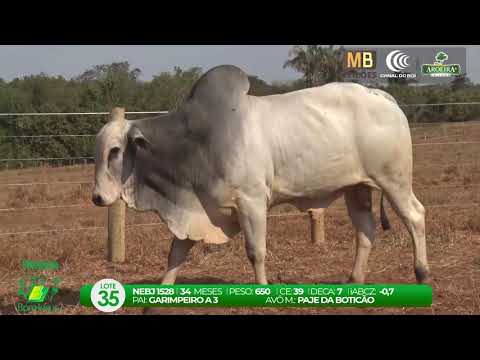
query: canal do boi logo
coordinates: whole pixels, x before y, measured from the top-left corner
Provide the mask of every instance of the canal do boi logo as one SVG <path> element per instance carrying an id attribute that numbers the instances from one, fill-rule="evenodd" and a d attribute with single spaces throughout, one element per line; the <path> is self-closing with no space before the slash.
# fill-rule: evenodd
<path id="1" fill-rule="evenodd" d="M 399 72 L 409 67 L 410 66 L 409 61 L 410 56 L 399 50 L 395 50 L 391 52 L 386 56 L 386 65 L 390 71 L 397 72 Z"/>

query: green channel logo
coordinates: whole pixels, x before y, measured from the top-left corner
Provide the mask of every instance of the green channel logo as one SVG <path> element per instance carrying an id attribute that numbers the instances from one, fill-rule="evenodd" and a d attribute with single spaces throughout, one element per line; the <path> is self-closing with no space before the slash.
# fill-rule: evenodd
<path id="1" fill-rule="evenodd" d="M 55 304 L 55 297 L 58 293 L 61 280 L 58 276 L 47 276 L 45 273 L 49 270 L 59 270 L 59 264 L 54 261 L 40 261 L 24 260 L 22 263 L 22 269 L 29 273 L 32 271 L 41 271 L 41 274 L 30 273 L 18 280 L 18 289 L 17 293 L 19 300 L 15 303 L 15 307 L 18 312 L 27 313 L 34 311 L 49 312 L 55 312 L 60 310 L 59 306 Z"/>

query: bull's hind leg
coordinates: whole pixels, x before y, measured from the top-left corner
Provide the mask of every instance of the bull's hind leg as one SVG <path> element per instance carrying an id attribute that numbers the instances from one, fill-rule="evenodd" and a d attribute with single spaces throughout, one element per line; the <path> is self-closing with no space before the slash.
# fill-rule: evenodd
<path id="1" fill-rule="evenodd" d="M 348 212 L 355 230 L 356 246 L 356 252 L 354 266 L 349 281 L 355 283 L 364 283 L 366 275 L 368 260 L 374 238 L 375 228 L 375 223 L 372 211 L 371 190 L 368 186 L 360 185 L 346 191 L 345 196 Z"/>
<path id="2" fill-rule="evenodd" d="M 404 223 L 412 239 L 414 247 L 414 268 L 416 279 L 418 283 L 426 283 L 429 279 L 429 268 L 427 258 L 425 230 L 425 210 L 423 206 L 415 196 L 410 186 L 401 187 L 394 183 L 392 184 L 382 185 L 384 192 L 393 208 Z"/>
<path id="3" fill-rule="evenodd" d="M 418 200 L 412 190 L 407 193 L 387 193 L 387 196 L 393 208 L 403 221 L 412 239 L 414 247 L 414 268 L 416 279 L 418 283 L 426 283 L 429 279 L 429 267 L 427 259 L 425 227 L 425 210 L 423 206 Z"/>
<path id="4" fill-rule="evenodd" d="M 185 262 L 189 252 L 195 243 L 196 242 L 188 239 L 181 240 L 175 237 L 172 241 L 170 252 L 168 258 L 168 267 L 166 272 L 162 280 L 162 284 L 166 284 L 169 285 L 174 284 L 181 265 Z"/>

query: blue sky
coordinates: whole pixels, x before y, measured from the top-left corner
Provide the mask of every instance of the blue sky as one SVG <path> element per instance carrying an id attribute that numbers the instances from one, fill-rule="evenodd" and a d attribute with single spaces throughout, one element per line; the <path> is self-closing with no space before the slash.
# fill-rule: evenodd
<path id="1" fill-rule="evenodd" d="M 8 81 L 14 78 L 43 72 L 52 75 L 61 75 L 67 78 L 78 75 L 93 65 L 105 64 L 117 61 L 127 61 L 134 67 L 140 68 L 143 74 L 142 79 L 149 80 L 157 73 L 172 70 L 175 65 L 184 68 L 199 66 L 206 70 L 214 66 L 222 64 L 232 64 L 240 67 L 250 74 L 258 76 L 267 81 L 280 81 L 296 79 L 301 75 L 290 69 L 283 69 L 283 64 L 287 57 L 292 45 L 176 45 L 145 46 L 141 45 L 121 46 L 88 45 L 22 46 L 12 46 L 2 45 L 0 49 L 0 77 Z M 467 74 L 475 83 L 480 83 L 480 46 L 469 46 L 467 50 Z M 356 48 L 364 47 L 355 44 Z"/>

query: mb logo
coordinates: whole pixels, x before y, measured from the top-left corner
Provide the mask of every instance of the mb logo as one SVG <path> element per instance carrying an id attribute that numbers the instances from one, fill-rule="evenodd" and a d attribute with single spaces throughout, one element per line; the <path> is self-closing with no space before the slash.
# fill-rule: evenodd
<path id="1" fill-rule="evenodd" d="M 376 51 L 364 51 L 355 50 L 346 52 L 345 65 L 347 69 L 375 69 L 376 65 Z"/>

